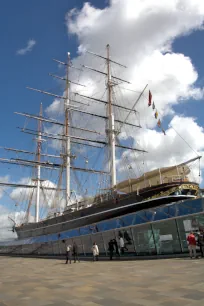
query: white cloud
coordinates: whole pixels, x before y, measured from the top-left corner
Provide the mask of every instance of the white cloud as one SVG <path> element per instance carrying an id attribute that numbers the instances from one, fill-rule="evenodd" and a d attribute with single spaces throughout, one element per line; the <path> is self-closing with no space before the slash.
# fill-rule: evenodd
<path id="1" fill-rule="evenodd" d="M 108 42 L 111 47 L 111 55 L 113 59 L 126 65 L 128 69 L 124 70 L 112 64 L 112 73 L 130 81 L 132 85 L 123 84 L 123 87 L 140 91 L 148 83 L 161 119 L 168 115 L 172 116 L 171 124 L 185 140 L 181 139 L 170 126 L 166 136 L 152 129 L 156 127 L 156 122 L 151 108 L 147 108 L 147 91 L 136 108 L 140 113 L 140 124 L 147 129 L 134 132 L 128 129 L 132 137 L 140 142 L 140 146 L 149 151 L 146 158 L 150 169 L 155 167 L 178 163 L 196 155 L 185 143 L 186 140 L 194 150 L 202 153 L 204 150 L 203 145 L 204 133 L 202 128 L 196 123 L 196 119 L 183 117 L 175 113 L 174 105 L 186 102 L 190 99 L 202 100 L 204 89 L 197 87 L 198 74 L 190 58 L 182 54 L 175 53 L 173 49 L 173 43 L 178 37 L 186 35 L 197 30 L 203 30 L 204 14 L 204 2 L 199 0 L 176 0 L 168 1 L 156 0 L 152 6 L 152 0 L 112 0 L 109 5 L 104 9 L 95 8 L 86 2 L 81 10 L 74 9 L 67 14 L 67 25 L 69 33 L 76 35 L 79 43 L 78 50 L 79 56 L 72 61 L 75 66 L 79 66 L 86 60 L 87 66 L 96 67 L 102 69 L 104 64 L 102 60 L 88 55 L 84 56 L 84 50 L 89 50 L 105 56 L 105 47 Z M 88 93 L 98 97 L 104 86 L 104 81 L 100 81 L 96 73 L 85 70 L 80 79 L 81 84 L 87 84 L 87 79 L 89 79 Z M 131 107 L 139 94 L 122 90 L 124 98 L 119 102 Z M 94 103 L 91 110 L 98 111 L 103 109 Z M 135 117 L 131 115 L 131 120 L 135 121 Z"/>
<path id="2" fill-rule="evenodd" d="M 14 212 L 11 211 L 4 206 L 0 205 L 0 212 L 1 210 L 0 219 L 0 241 L 8 240 L 17 238 L 17 234 L 14 232 L 13 231 L 14 222 L 11 220 L 14 220 L 16 224 L 22 223 L 25 216 L 25 212 L 24 211 Z M 31 221 L 33 221 L 33 217 L 31 215 Z M 11 219 L 8 218 L 10 217 Z"/>
<path id="3" fill-rule="evenodd" d="M 24 55 L 28 53 L 29 52 L 31 52 L 36 44 L 36 41 L 32 39 L 28 40 L 26 47 L 21 49 L 17 50 L 16 54 L 19 55 Z"/>
<path id="4" fill-rule="evenodd" d="M 46 189 L 41 190 L 40 195 L 40 207 L 43 208 L 43 207 L 48 208 L 48 209 L 53 207 L 56 203 L 54 202 L 55 200 L 56 192 L 52 190 L 49 190 L 45 187 L 53 188 L 57 188 L 56 184 L 49 180 L 46 180 L 41 183 L 42 184 L 40 185 Z M 36 187 L 34 191 L 34 193 L 32 188 L 17 188 L 13 189 L 10 195 L 11 198 L 18 203 L 22 201 L 22 198 L 27 200 L 28 201 L 32 196 L 32 204 L 36 204 Z M 17 183 L 22 184 L 35 185 L 35 182 L 29 178 L 23 178 Z M 63 199 L 61 195 L 57 201 L 60 202 L 58 206 L 59 208 L 64 205 Z"/>
<path id="5" fill-rule="evenodd" d="M 137 137 L 137 142 L 134 146 L 140 146 L 149 152 L 144 155 L 132 153 L 127 151 L 123 153 L 123 157 L 117 161 L 119 172 L 127 171 L 127 165 L 124 167 L 123 159 L 126 159 L 126 164 L 129 164 L 133 169 L 129 171 L 129 176 L 136 172 L 139 177 L 144 171 L 151 170 L 159 167 L 172 166 L 186 161 L 196 157 L 196 153 L 202 156 L 204 153 L 204 130 L 196 123 L 194 118 L 188 117 L 181 117 L 176 115 L 170 123 L 165 135 L 161 132 L 154 130 L 141 130 Z M 191 171 L 191 178 L 198 182 L 199 180 L 199 161 L 195 161 L 190 167 Z M 138 165 L 142 165 L 144 161 L 144 167 L 138 171 Z M 201 167 L 204 168 L 204 160 L 201 158 Z M 185 138 L 185 143 L 179 135 L 183 135 Z M 194 153 L 191 148 L 195 149 Z"/>

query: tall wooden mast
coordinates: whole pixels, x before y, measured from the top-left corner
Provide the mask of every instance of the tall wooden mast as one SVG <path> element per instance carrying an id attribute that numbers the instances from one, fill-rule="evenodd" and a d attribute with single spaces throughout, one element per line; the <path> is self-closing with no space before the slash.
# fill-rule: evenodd
<path id="1" fill-rule="evenodd" d="M 42 121 L 40 120 L 38 120 L 38 129 L 37 146 L 37 160 L 38 164 L 36 168 L 37 168 L 37 175 L 36 180 L 37 184 L 36 197 L 35 216 L 35 222 L 39 222 L 39 214 L 40 190 L 40 186 L 41 168 L 40 162 L 41 160 L 41 153 L 42 135 Z M 41 118 L 42 116 L 42 104 L 41 102 L 40 108 L 40 112 L 39 114 Z"/>
<path id="2" fill-rule="evenodd" d="M 112 81 L 111 76 L 110 57 L 110 48 L 109 44 L 105 47 L 107 47 L 107 78 L 108 98 L 108 129 L 109 149 L 109 168 L 111 179 L 111 189 L 112 187 L 113 189 L 116 184 L 116 173 L 115 154 L 115 135 L 114 118 L 114 114 L 112 110 Z"/>
<path id="3" fill-rule="evenodd" d="M 71 142 L 70 144 L 69 129 L 69 109 L 70 105 L 69 92 L 69 85 L 70 87 L 69 77 L 70 57 L 70 53 L 68 52 L 67 72 L 66 79 L 66 93 L 65 95 L 66 99 L 64 99 L 65 115 L 65 158 L 66 178 L 66 205 L 67 207 L 70 203 L 70 161 L 70 157 L 71 151 L 70 153 L 70 148 Z"/>

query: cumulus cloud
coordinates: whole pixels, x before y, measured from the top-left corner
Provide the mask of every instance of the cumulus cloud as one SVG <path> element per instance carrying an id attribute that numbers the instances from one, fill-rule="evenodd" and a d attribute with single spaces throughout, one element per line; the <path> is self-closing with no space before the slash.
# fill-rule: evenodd
<path id="1" fill-rule="evenodd" d="M 31 52 L 36 44 L 36 41 L 32 39 L 28 40 L 26 47 L 21 49 L 17 50 L 16 54 L 19 55 L 24 55 L 28 53 L 29 52 Z"/>
<path id="2" fill-rule="evenodd" d="M 145 157 L 148 162 L 149 170 L 155 167 L 178 163 L 196 156 L 192 148 L 200 154 L 203 150 L 204 131 L 196 122 L 196 118 L 186 117 L 175 113 L 174 106 L 181 103 L 188 103 L 189 99 L 199 100 L 203 98 L 204 90 L 197 86 L 198 74 L 190 58 L 181 53 L 175 53 L 173 49 L 174 40 L 182 36 L 187 35 L 197 30 L 203 30 L 204 14 L 204 2 L 199 0 L 178 0 L 166 1 L 156 0 L 152 6 L 152 0 L 112 0 L 106 8 L 102 9 L 97 8 L 86 2 L 81 10 L 74 9 L 67 13 L 66 17 L 68 32 L 78 37 L 78 56 L 73 60 L 73 64 L 78 67 L 86 61 L 86 65 L 99 69 L 104 69 L 104 60 L 87 55 L 84 51 L 89 50 L 105 56 L 105 47 L 108 42 L 111 47 L 111 53 L 112 59 L 124 64 L 129 68 L 124 70 L 112 64 L 112 74 L 130 81 L 131 85 L 123 84 L 124 87 L 130 90 L 141 91 L 145 85 L 149 84 L 161 120 L 166 120 L 168 114 L 172 118 L 165 136 L 156 129 L 156 122 L 151 108 L 147 108 L 147 90 L 136 108 L 140 113 L 140 123 L 146 129 L 135 131 L 129 129 L 123 130 L 120 139 L 127 138 L 127 134 L 132 137 L 134 144 L 145 149 L 149 152 Z M 80 77 L 80 83 L 87 85 L 86 90 L 76 89 L 84 94 L 102 98 L 104 79 L 99 78 L 96 73 L 85 70 Z M 138 96 L 135 92 L 124 90 L 119 86 L 124 98 L 118 100 L 121 105 L 131 107 Z M 87 110 L 105 114 L 105 107 L 93 104 Z M 91 122 L 91 126 L 101 128 L 100 123 Z M 130 152 L 123 152 L 132 160 L 132 156 Z M 135 123 L 136 117 L 131 115 L 130 120 Z M 57 107 L 56 102 L 51 108 Z M 136 157 L 141 161 L 141 155 Z M 126 116 L 120 114 L 121 119 Z M 77 76 L 74 71 L 73 76 Z M 113 89 L 118 93 L 117 89 Z M 201 166 L 204 166 L 202 161 Z"/>
<path id="3" fill-rule="evenodd" d="M 137 176 L 142 175 L 145 171 L 154 169 L 161 167 L 173 166 L 175 165 L 191 159 L 197 156 L 197 154 L 202 156 L 204 152 L 204 130 L 196 122 L 194 118 L 190 117 L 183 117 L 176 115 L 171 121 L 166 132 L 166 136 L 164 136 L 162 132 L 148 129 L 140 131 L 137 136 L 137 142 L 135 146 L 142 146 L 149 153 L 144 155 L 132 153 L 125 151 L 123 154 L 121 159 L 117 161 L 119 172 L 126 174 L 128 166 L 129 164 L 131 167 L 130 173 L 133 177 L 136 172 Z M 199 171 L 199 160 L 198 160 L 189 165 L 191 171 L 190 178 L 196 182 L 200 182 Z M 201 168 L 204 168 L 204 162 L 201 158 Z M 185 135 L 185 143 L 183 140 L 179 135 Z M 191 152 L 193 147 L 197 151 Z M 138 168 L 140 164 L 144 166 L 142 168 Z M 125 159 L 126 164 L 123 163 Z"/>
<path id="4" fill-rule="evenodd" d="M 55 207 L 56 203 L 55 204 L 56 193 L 55 191 L 47 189 L 45 188 L 57 188 L 56 184 L 49 180 L 46 180 L 41 183 L 42 188 L 40 194 L 40 207 L 43 208 L 47 208 L 48 210 Z M 34 192 L 32 188 L 17 188 L 13 189 L 10 195 L 10 196 L 14 201 L 18 202 L 22 201 L 22 198 L 27 200 L 32 199 L 32 204 L 36 204 L 36 189 L 35 187 Z M 17 183 L 22 184 L 26 184 L 36 186 L 35 182 L 29 178 L 23 178 Z M 64 200 L 62 196 L 62 194 L 60 198 L 60 195 L 57 200 L 59 202 L 58 204 L 58 208 L 64 208 Z"/>
<path id="5" fill-rule="evenodd" d="M 0 206 L 0 212 L 1 210 L 0 219 L 0 241 L 8 240 L 12 240 L 17 238 L 17 236 L 16 232 L 13 232 L 13 228 L 14 224 L 18 224 L 22 223 L 25 217 L 25 211 L 22 210 L 17 212 L 14 212 L 6 208 L 5 206 L 1 205 Z M 33 216 L 30 216 L 31 223 L 33 220 L 34 222 L 34 220 Z"/>

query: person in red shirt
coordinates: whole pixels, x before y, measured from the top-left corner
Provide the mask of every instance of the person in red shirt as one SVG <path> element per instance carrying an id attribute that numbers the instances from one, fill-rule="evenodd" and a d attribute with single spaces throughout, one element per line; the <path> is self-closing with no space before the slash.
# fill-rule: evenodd
<path id="1" fill-rule="evenodd" d="M 193 256 L 194 253 L 194 258 L 196 258 L 196 239 L 194 234 L 192 233 L 194 232 L 190 232 L 190 233 L 187 238 L 189 250 L 190 256 L 191 259 Z"/>

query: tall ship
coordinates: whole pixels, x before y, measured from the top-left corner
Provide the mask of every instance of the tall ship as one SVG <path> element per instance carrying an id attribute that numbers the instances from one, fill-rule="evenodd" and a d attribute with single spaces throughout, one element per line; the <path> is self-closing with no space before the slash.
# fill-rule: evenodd
<path id="1" fill-rule="evenodd" d="M 97 67 L 83 65 L 79 67 L 74 67 L 69 52 L 66 61 L 53 60 L 66 69 L 66 76 L 50 75 L 64 85 L 63 95 L 29 87 L 27 89 L 55 98 L 51 108 L 53 116 L 44 116 L 42 104 L 38 115 L 27 113 L 15 113 L 25 118 L 25 126 L 20 128 L 21 132 L 33 137 L 36 143 L 36 151 L 30 151 L 24 148 L 18 148 L 4 147 L 5 152 L 16 155 L 10 158 L 0 158 L 0 162 L 18 167 L 22 172 L 22 180 L 16 183 L 0 182 L 0 186 L 12 190 L 13 195 L 18 194 L 18 200 L 15 200 L 16 213 L 9 217 L 12 225 L 12 231 L 17 234 L 17 238 L 9 241 L 1 241 L 0 246 L 0 254 L 31 254 L 40 255 L 44 254 L 55 255 L 63 254 L 63 241 L 76 241 L 82 254 L 90 253 L 92 242 L 96 241 L 105 254 L 109 253 L 107 247 L 109 240 L 123 237 L 132 253 L 136 253 L 137 243 L 134 233 L 139 225 L 160 220 L 156 218 L 157 211 L 163 214 L 163 219 L 179 217 L 179 211 L 178 207 L 187 205 L 190 213 L 198 213 L 198 206 L 203 209 L 202 198 L 202 192 L 197 181 L 192 179 L 191 166 L 197 163 L 199 168 L 200 159 L 199 155 L 187 161 L 171 166 L 145 171 L 145 157 L 148 153 L 135 141 L 138 129 L 142 128 L 137 107 L 141 99 L 146 102 L 147 107 L 151 107 L 158 126 L 165 135 L 152 96 L 151 90 L 146 85 L 132 102 L 125 100 L 122 96 L 123 90 L 133 90 L 130 82 L 120 77 L 120 70 L 127 68 L 122 64 L 117 62 L 110 57 L 110 46 L 106 45 L 106 55 L 87 51 L 89 56 L 97 59 L 97 63 L 101 61 L 102 70 Z M 94 76 L 97 87 L 102 89 L 99 94 L 89 90 L 89 82 Z M 90 71 L 90 80 L 80 83 L 81 76 L 84 70 Z M 155 245 L 157 238 L 153 232 L 143 237 Z M 31 177 L 24 179 L 29 171 Z M 151 254 L 158 253 L 155 247 Z M 46 113 L 49 113 L 49 106 Z"/>

